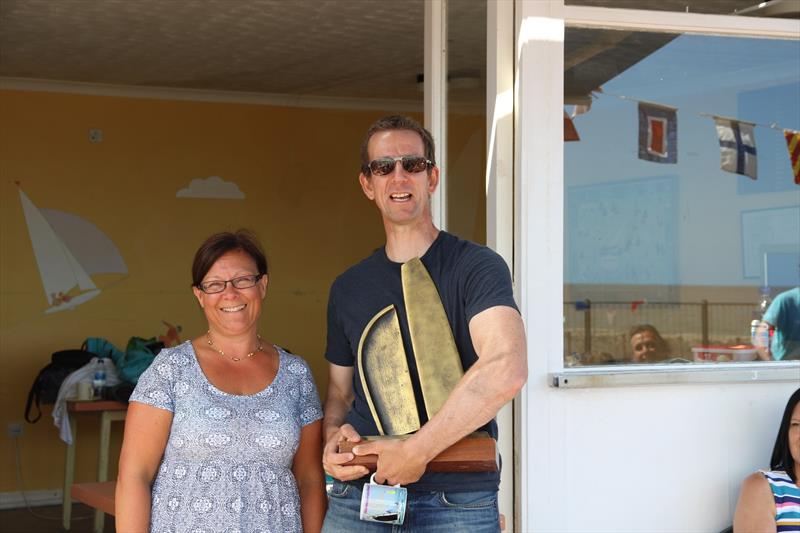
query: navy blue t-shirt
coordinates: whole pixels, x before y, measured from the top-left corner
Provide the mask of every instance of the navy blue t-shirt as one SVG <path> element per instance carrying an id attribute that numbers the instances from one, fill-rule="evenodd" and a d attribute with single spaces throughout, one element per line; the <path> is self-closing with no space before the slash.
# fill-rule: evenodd
<path id="1" fill-rule="evenodd" d="M 354 367 L 353 389 L 355 398 L 345 419 L 363 436 L 378 435 L 362 386 L 356 361 L 359 343 L 365 328 L 375 315 L 390 304 L 395 306 L 422 425 L 427 421 L 406 317 L 401 278 L 401 263 L 392 262 L 382 248 L 341 274 L 332 284 L 328 305 L 328 323 L 326 359 L 336 365 Z M 442 231 L 421 259 L 437 288 L 450 324 L 463 367 L 465 371 L 475 363 L 477 356 L 469 332 L 469 321 L 480 312 L 495 306 L 508 306 L 516 309 L 509 270 L 502 258 L 489 248 L 461 239 Z M 407 486 L 411 490 L 452 491 L 496 490 L 499 482 L 499 472 L 477 473 L 426 473 L 417 483 Z M 497 423 L 493 420 L 480 429 L 497 438 Z"/>

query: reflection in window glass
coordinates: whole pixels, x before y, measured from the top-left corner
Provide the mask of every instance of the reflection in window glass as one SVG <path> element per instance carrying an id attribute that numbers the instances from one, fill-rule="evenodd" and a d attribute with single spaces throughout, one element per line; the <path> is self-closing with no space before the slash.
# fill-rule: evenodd
<path id="1" fill-rule="evenodd" d="M 448 5 L 448 57 L 447 164 L 447 229 L 460 237 L 482 243 L 486 243 L 486 198 L 484 176 L 486 165 L 486 0 L 474 0 L 470 2 L 453 2 Z"/>
<path id="2" fill-rule="evenodd" d="M 444 169 L 447 204 L 445 227 L 447 231 L 460 237 L 482 244 L 486 244 L 486 200 L 485 181 L 486 159 L 486 62 L 487 30 L 486 21 L 487 5 L 486 0 L 471 0 L 467 2 L 453 2 L 447 5 L 447 70 L 446 146 L 437 146 L 438 164 Z M 416 76 L 419 94 L 423 96 L 424 72 L 421 64 Z"/>
<path id="3" fill-rule="evenodd" d="M 800 12 L 796 3 L 789 0 L 769 0 L 765 1 L 753 0 L 565 0 L 565 5 L 576 5 L 600 7 L 634 9 L 664 11 L 672 11 L 705 14 L 719 14 L 779 18 L 800 18 Z"/>
<path id="4" fill-rule="evenodd" d="M 772 357 L 783 360 L 800 358 L 800 332 L 775 323 L 799 322 L 800 303 L 800 185 L 796 184 L 784 129 L 800 131 L 800 42 L 790 41 L 567 28 L 565 46 L 565 109 L 572 122 L 565 118 L 565 186 L 564 328 L 565 366 L 644 362 L 714 362 L 750 360 L 771 357 L 765 348 L 760 354 L 751 343 L 751 324 L 755 340 L 771 335 Z M 790 301 L 781 313 L 767 310 L 771 300 L 788 291 Z M 756 321 L 766 312 L 773 329 Z M 775 343 L 785 342 L 783 352 Z"/>

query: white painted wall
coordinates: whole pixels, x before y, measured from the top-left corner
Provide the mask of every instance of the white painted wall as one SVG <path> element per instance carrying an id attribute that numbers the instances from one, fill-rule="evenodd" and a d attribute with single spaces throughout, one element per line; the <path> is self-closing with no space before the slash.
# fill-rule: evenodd
<path id="1" fill-rule="evenodd" d="M 741 481 L 749 473 L 768 464 L 780 420 L 786 401 L 799 384 L 751 383 L 716 385 L 685 385 L 595 389 L 554 389 L 546 386 L 539 367 L 529 386 L 533 415 L 528 418 L 527 432 L 539 436 L 534 440 L 545 445 L 528 453 L 542 453 L 547 459 L 547 471 L 527 471 L 527 480 L 542 497 L 529 501 L 525 531 L 620 532 L 717 532 L 731 524 Z M 544 409 L 549 416 L 538 416 Z"/>

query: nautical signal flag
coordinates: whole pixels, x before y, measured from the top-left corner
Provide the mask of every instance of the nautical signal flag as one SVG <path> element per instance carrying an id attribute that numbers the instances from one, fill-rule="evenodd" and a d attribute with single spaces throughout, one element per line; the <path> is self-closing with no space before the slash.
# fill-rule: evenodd
<path id="1" fill-rule="evenodd" d="M 721 156 L 721 169 L 729 172 L 747 176 L 754 180 L 757 179 L 757 156 L 754 133 L 754 124 L 717 116 L 713 116 L 719 140 Z"/>
<path id="2" fill-rule="evenodd" d="M 783 132 L 787 143 L 792 171 L 794 176 L 794 183 L 800 185 L 800 132 L 791 130 L 784 130 Z"/>
<path id="3" fill-rule="evenodd" d="M 572 120 L 567 113 L 564 109 L 564 142 L 573 141 L 579 141 L 580 139 L 579 135 L 575 126 Z"/>
<path id="4" fill-rule="evenodd" d="M 644 160 L 661 163 L 668 163 L 673 164 L 677 162 L 677 109 L 663 105 L 643 102 L 639 102 L 638 107 L 639 122 L 638 141 L 638 157 Z"/>

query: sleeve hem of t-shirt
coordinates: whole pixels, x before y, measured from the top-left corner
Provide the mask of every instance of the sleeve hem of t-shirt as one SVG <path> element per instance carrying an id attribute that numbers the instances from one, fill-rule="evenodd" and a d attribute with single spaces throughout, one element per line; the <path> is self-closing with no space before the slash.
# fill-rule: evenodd
<path id="1" fill-rule="evenodd" d="M 355 363 L 353 358 L 349 355 L 338 358 L 327 353 L 326 352 L 325 359 L 329 362 L 341 366 L 349 367 L 353 367 Z"/>
<path id="2" fill-rule="evenodd" d="M 304 427 L 315 422 L 323 419 L 324 417 L 324 413 L 320 412 L 320 414 L 309 421 L 305 423 L 302 424 L 302 427 Z"/>
<path id="3" fill-rule="evenodd" d="M 519 313 L 519 308 L 513 300 L 510 302 L 506 299 L 497 299 L 499 300 L 483 301 L 480 305 L 470 309 L 466 312 L 467 323 L 472 320 L 475 316 L 488 309 L 495 307 L 509 307 L 515 310 Z"/>
<path id="4" fill-rule="evenodd" d="M 777 326 L 779 312 L 778 309 L 779 306 L 769 307 L 762 318 L 762 321 L 767 323 L 773 326 Z"/>
<path id="5" fill-rule="evenodd" d="M 165 406 L 149 401 L 145 399 L 129 399 L 129 403 L 135 402 L 154 407 L 174 414 L 174 410 Z"/>

